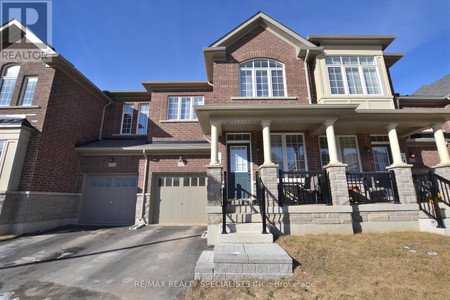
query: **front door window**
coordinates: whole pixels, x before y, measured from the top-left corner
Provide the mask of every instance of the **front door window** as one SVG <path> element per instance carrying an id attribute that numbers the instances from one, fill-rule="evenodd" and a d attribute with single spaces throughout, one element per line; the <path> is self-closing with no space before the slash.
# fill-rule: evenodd
<path id="1" fill-rule="evenodd" d="M 372 148 L 374 159 L 375 168 L 377 172 L 382 172 L 386 171 L 386 167 L 390 165 L 389 152 L 388 147 L 386 146 L 372 146 Z"/>

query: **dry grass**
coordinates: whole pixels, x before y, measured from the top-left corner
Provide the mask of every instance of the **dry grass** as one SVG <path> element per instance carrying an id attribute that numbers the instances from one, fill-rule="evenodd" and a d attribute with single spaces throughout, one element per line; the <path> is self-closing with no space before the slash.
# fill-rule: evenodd
<path id="1" fill-rule="evenodd" d="M 0 236 L 0 242 L 9 240 L 13 239 L 17 237 L 17 235 L 2 235 L 4 236 Z"/>
<path id="2" fill-rule="evenodd" d="M 230 287 L 206 287 L 200 284 L 189 289 L 185 295 L 185 299 L 345 299 L 450 299 L 450 290 L 448 286 L 450 263 L 450 238 L 438 235 L 424 233 L 408 232 L 406 233 L 372 234 L 362 234 L 341 236 L 337 235 L 295 236 L 284 236 L 276 241 L 299 263 L 294 270 L 294 277 L 282 280 L 278 283 L 291 286 L 285 287 L 277 287 L 275 282 L 249 282 L 250 286 Z M 417 252 L 413 253 L 403 247 L 407 246 Z M 431 256 L 427 252 L 438 252 L 437 256 Z M 267 287 L 258 287 L 257 284 L 265 284 Z"/>

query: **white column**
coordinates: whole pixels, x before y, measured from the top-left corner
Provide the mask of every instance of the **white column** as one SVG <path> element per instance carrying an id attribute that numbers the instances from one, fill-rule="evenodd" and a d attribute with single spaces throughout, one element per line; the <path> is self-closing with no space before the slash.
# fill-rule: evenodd
<path id="1" fill-rule="evenodd" d="M 264 161 L 264 165 L 273 165 L 273 163 L 271 160 L 271 150 L 270 131 L 270 127 L 271 121 L 269 120 L 263 120 L 261 123 L 262 127 L 263 139 L 263 143 Z"/>
<path id="2" fill-rule="evenodd" d="M 447 149 L 445 137 L 443 132 L 442 125 L 440 124 L 436 124 L 431 128 L 433 129 L 435 141 L 437 148 L 440 160 L 439 166 L 440 165 L 450 165 L 450 161 L 449 154 Z"/>
<path id="3" fill-rule="evenodd" d="M 329 164 L 339 164 L 341 163 L 338 159 L 335 133 L 334 130 L 334 125 L 335 121 L 327 121 L 325 122 L 326 128 L 326 134 L 328 147 L 329 157 L 330 159 Z"/>
<path id="4" fill-rule="evenodd" d="M 390 146 L 393 158 L 393 162 L 392 165 L 394 166 L 401 165 L 405 165 L 405 164 L 402 160 L 400 147 L 399 145 L 397 133 L 396 128 L 398 124 L 396 123 L 392 123 L 387 126 Z"/>
<path id="5" fill-rule="evenodd" d="M 220 124 L 215 122 L 211 122 L 211 158 L 210 165 L 219 165 L 218 158 L 218 142 L 219 128 Z"/>

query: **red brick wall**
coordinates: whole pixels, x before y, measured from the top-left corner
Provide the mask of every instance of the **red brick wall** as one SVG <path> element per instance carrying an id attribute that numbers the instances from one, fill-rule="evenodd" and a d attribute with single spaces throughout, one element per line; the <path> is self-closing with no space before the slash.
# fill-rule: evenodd
<path id="1" fill-rule="evenodd" d="M 44 124 L 42 130 L 40 142 L 31 179 L 31 185 L 25 178 L 20 188 L 46 192 L 65 192 L 69 193 L 80 192 L 77 183 L 80 161 L 80 156 L 75 150 L 76 145 L 98 140 L 102 111 L 104 104 L 67 75 L 58 69 L 54 78 Z"/>
<path id="2" fill-rule="evenodd" d="M 267 103 L 290 104 L 304 104 L 309 103 L 304 66 L 304 62 L 297 59 L 294 47 L 277 37 L 267 30 L 259 26 L 227 48 L 226 62 L 214 62 L 214 89 L 213 104 L 254 104 Z M 267 58 L 277 60 L 285 65 L 285 71 L 287 90 L 287 96 L 292 97 L 298 97 L 298 100 L 231 100 L 230 97 L 239 97 L 239 64 L 247 60 L 257 58 Z"/>

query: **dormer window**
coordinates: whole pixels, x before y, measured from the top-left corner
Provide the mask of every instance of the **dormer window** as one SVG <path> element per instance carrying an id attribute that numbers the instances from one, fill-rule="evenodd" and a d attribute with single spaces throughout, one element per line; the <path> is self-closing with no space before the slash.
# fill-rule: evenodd
<path id="1" fill-rule="evenodd" d="M 266 59 L 258 59 L 242 63 L 239 67 L 240 91 L 240 97 L 286 97 L 285 86 L 284 65 L 278 62 Z"/>
<path id="2" fill-rule="evenodd" d="M 0 105 L 3 106 L 9 106 L 11 101 L 14 89 L 20 69 L 20 66 L 16 65 L 6 67 L 2 75 L 2 77 L 0 85 Z"/>
<path id="3" fill-rule="evenodd" d="M 381 90 L 379 77 L 376 63 L 374 57 L 346 56 L 330 56 L 325 58 L 328 74 L 330 86 L 330 91 L 332 95 L 378 95 L 382 93 Z"/>

